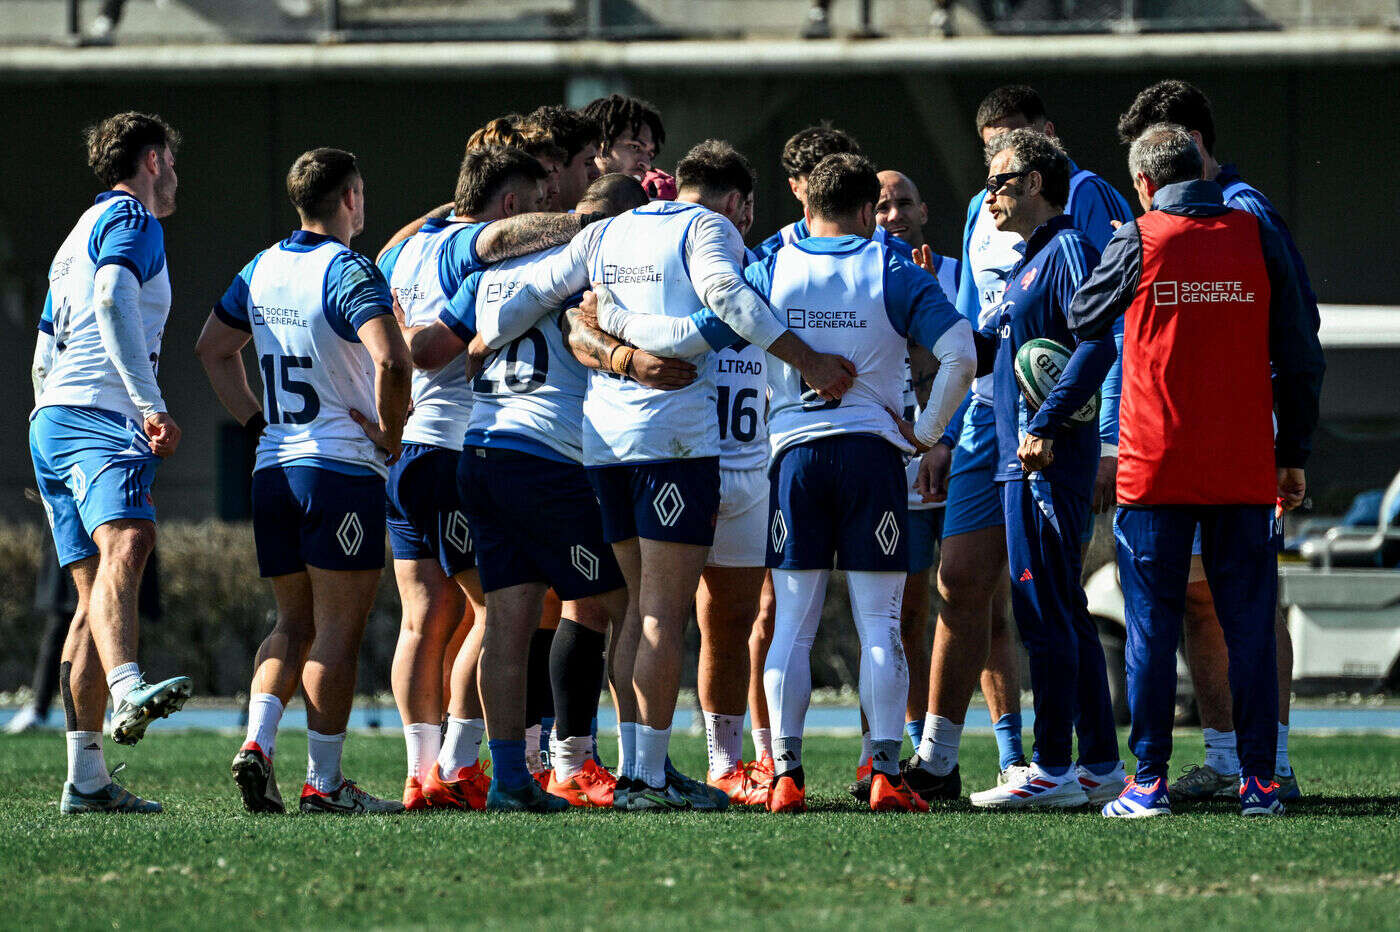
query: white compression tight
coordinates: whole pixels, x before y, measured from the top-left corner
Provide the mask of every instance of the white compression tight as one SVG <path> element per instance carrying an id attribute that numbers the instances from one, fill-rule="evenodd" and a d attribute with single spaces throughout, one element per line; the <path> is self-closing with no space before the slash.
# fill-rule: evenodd
<path id="1" fill-rule="evenodd" d="M 898 740 L 902 738 L 909 674 L 900 636 L 900 609 L 905 577 L 901 572 L 847 572 L 850 601 L 862 649 L 859 690 L 873 740 Z M 776 599 L 774 633 L 765 664 L 764 683 L 772 725 L 778 737 L 801 737 L 811 691 L 810 653 L 817 632 L 830 573 L 825 570 L 773 570 Z"/>

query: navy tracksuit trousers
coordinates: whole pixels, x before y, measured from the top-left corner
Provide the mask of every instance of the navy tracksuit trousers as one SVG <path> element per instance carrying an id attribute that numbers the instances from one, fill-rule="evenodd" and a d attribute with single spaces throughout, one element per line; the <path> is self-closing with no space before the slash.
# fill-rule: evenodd
<path id="1" fill-rule="evenodd" d="M 1120 506 L 1115 519 L 1119 577 L 1125 600 L 1127 627 L 1126 661 L 1128 698 L 1132 716 L 1130 748 L 1138 759 L 1137 780 L 1142 782 L 1166 776 L 1171 753 L 1176 685 L 1176 651 L 1180 639 L 1193 537 L 1198 522 L 1202 530 L 1202 559 L 1228 649 L 1228 672 L 1242 776 L 1272 780 L 1277 746 L 1278 700 L 1275 631 L 1277 591 L 1277 549 L 1272 506 Z"/>
<path id="2" fill-rule="evenodd" d="M 1061 768 L 1073 762 L 1073 733 L 1078 732 L 1080 762 L 1091 766 L 1120 760 L 1103 653 L 1095 623 L 1090 618 L 1082 583 L 1081 535 L 1090 510 L 1086 499 L 1037 476 L 1001 482 L 1014 617 L 1029 657 L 1035 711 L 1033 760 L 1044 767 Z"/>

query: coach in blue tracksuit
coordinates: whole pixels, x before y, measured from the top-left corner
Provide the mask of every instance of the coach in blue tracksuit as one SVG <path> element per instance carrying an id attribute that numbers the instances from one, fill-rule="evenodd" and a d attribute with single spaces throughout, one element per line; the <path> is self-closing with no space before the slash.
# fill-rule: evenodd
<path id="1" fill-rule="evenodd" d="M 1062 412 L 1088 397 L 1106 367 L 1094 360 L 1095 348 L 1109 343 L 1116 318 L 1125 318 L 1116 535 L 1128 623 L 1127 672 L 1137 776 L 1120 797 L 1104 807 L 1104 816 L 1135 818 L 1170 813 L 1166 779 L 1172 744 L 1175 666 L 1194 531 L 1201 526 L 1204 565 L 1228 645 L 1228 670 L 1241 763 L 1240 801 L 1244 815 L 1282 813 L 1279 786 L 1273 779 L 1277 704 L 1274 625 L 1276 602 L 1275 506 L 1295 508 L 1305 493 L 1304 469 L 1317 416 L 1324 358 L 1292 263 L 1279 233 L 1250 213 L 1225 206 L 1218 184 L 1201 179 L 1201 157 L 1186 129 L 1160 124 L 1148 129 L 1130 148 L 1129 166 L 1146 213 L 1116 233 L 1097 268 L 1073 301 L 1070 317 L 1081 342 L 1060 381 L 1028 428 L 1021 459 L 1030 469 L 1059 454 Z"/>
<path id="2" fill-rule="evenodd" d="M 1025 425 L 1033 415 L 1015 380 L 1016 351 L 1029 340 L 1042 337 L 1073 345 L 1065 314 L 1075 291 L 1098 261 L 1099 253 L 1063 212 L 1070 178 L 1069 160 L 1055 140 L 1027 128 L 1000 136 L 989 145 L 988 209 L 999 230 L 1016 232 L 1023 238 L 1022 257 L 1011 270 L 1003 296 L 982 332 L 998 341 L 993 373 L 997 447 L 993 476 L 1001 494 L 1015 619 L 1030 658 L 1036 741 L 1031 765 L 1009 767 L 1003 783 L 969 797 L 980 808 L 1073 807 L 1097 799 L 1112 798 L 1123 786 L 1104 658 L 1082 589 L 1080 543 L 1099 460 L 1099 437 L 1090 423 L 1063 430 L 1053 463 L 1028 474 L 1016 457 Z M 1111 342 L 1097 348 L 1105 372 L 1116 356 Z M 1072 739 L 1077 724 L 1079 735 L 1079 767 L 1074 766 Z"/>

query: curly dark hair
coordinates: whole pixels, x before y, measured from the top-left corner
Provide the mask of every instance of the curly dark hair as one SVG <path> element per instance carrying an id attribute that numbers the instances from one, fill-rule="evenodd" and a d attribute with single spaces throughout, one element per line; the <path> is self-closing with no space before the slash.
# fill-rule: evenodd
<path id="1" fill-rule="evenodd" d="M 583 108 L 582 115 L 598 124 L 600 131 L 599 142 L 601 150 L 607 150 L 625 133 L 637 134 L 643 125 L 650 127 L 655 147 L 655 155 L 659 155 L 665 139 L 665 134 L 660 115 L 654 106 L 642 99 L 614 94 L 607 97 L 596 99 Z"/>
<path id="2" fill-rule="evenodd" d="M 148 147 L 167 147 L 174 151 L 179 147 L 180 134 L 157 115 L 129 111 L 110 116 L 84 130 L 88 164 L 101 182 L 109 188 L 135 175 L 142 156 Z"/>
<path id="3" fill-rule="evenodd" d="M 518 179 L 536 181 L 544 179 L 547 173 L 537 160 L 522 149 L 497 146 L 484 146 L 468 150 L 462 161 L 454 197 L 454 211 L 460 216 L 469 217 L 483 210 L 502 189 Z"/>
<path id="4" fill-rule="evenodd" d="M 519 114 L 509 114 L 491 120 L 470 135 L 466 145 L 467 153 L 474 149 L 492 146 L 521 148 L 526 140 L 516 125 L 520 119 Z"/>
<path id="5" fill-rule="evenodd" d="M 1213 154 L 1216 136 L 1210 101 L 1202 91 L 1188 82 L 1173 79 L 1161 81 L 1145 89 L 1138 94 L 1126 112 L 1120 116 L 1117 126 L 1119 138 L 1125 144 L 1130 144 L 1151 126 L 1158 124 L 1175 124 L 1200 133 L 1202 143 L 1206 151 Z"/>
<path id="6" fill-rule="evenodd" d="M 829 219 L 851 216 L 866 204 L 874 205 L 878 201 L 881 187 L 875 167 L 871 161 L 860 154 L 845 152 L 827 155 L 808 173 L 807 206 L 813 216 Z"/>
<path id="7" fill-rule="evenodd" d="M 809 174 L 826 156 L 837 153 L 863 154 L 860 145 L 850 134 L 834 127 L 826 120 L 819 125 L 805 128 L 789 138 L 783 148 L 779 163 L 788 178 L 796 178 Z"/>
<path id="8" fill-rule="evenodd" d="M 976 128 L 979 133 L 984 129 L 1016 115 L 1020 115 L 1029 123 L 1046 119 L 1047 115 L 1043 100 L 1034 89 L 1026 85 L 1005 85 L 992 90 L 980 103 L 976 115 Z"/>
<path id="9" fill-rule="evenodd" d="M 706 196 L 720 197 L 736 190 L 745 197 L 754 191 L 755 175 L 747 158 L 725 140 L 709 139 L 694 146 L 676 165 L 677 189 L 694 189 Z"/>
<path id="10" fill-rule="evenodd" d="M 570 161 L 588 145 L 599 143 L 603 131 L 597 120 L 585 116 L 579 111 L 556 105 L 546 105 L 538 108 L 523 118 L 517 127 L 530 143 L 540 138 L 564 150 L 566 162 Z"/>

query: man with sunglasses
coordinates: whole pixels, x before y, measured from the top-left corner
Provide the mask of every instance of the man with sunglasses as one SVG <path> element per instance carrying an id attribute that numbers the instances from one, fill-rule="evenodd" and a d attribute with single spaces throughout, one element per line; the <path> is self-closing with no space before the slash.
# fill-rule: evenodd
<path id="1" fill-rule="evenodd" d="M 1082 570 L 1080 543 L 1100 457 L 1096 424 L 1069 420 L 1057 434 L 1054 458 L 1034 471 L 1024 470 L 1018 456 L 1023 425 L 1035 414 L 1014 378 L 1019 348 L 1038 337 L 1073 345 L 1065 313 L 1077 289 L 1099 260 L 1098 251 L 1063 212 L 1071 175 L 1069 160 L 1056 141 L 1026 128 L 996 136 L 988 146 L 987 210 L 999 230 L 1016 234 L 1024 242 L 1001 299 L 980 330 L 997 345 L 993 372 L 996 450 L 992 476 L 1002 501 L 1013 613 L 1029 658 L 1035 709 L 1035 747 L 1031 763 L 1011 765 L 993 788 L 972 794 L 969 801 L 978 808 L 1071 807 L 1109 799 L 1124 786 L 1103 654 L 1080 581 Z M 1117 352 L 1111 340 L 1097 346 L 1105 373 Z M 1073 732 L 1079 731 L 1078 767 L 1072 755 Z"/>
<path id="2" fill-rule="evenodd" d="M 992 478 L 997 453 L 991 377 L 976 379 L 970 396 L 940 443 L 920 464 L 932 496 L 947 495 L 938 580 L 943 606 L 936 623 L 930 668 L 928 708 L 919 749 L 907 768 L 907 779 L 925 799 L 951 799 L 961 795 L 957 753 L 970 699 L 980 682 L 998 743 L 1000 770 L 1024 762 L 1021 745 L 1020 686 L 1014 643 L 1006 626 L 1005 535 L 1001 501 Z M 956 307 L 974 324 L 1000 304 L 1011 268 L 1020 260 L 1020 236 L 1000 229 L 986 209 L 987 193 L 981 190 L 970 201 L 964 232 Z M 1112 221 L 1126 222 L 1132 216 L 1124 199 L 1101 178 L 1071 162 L 1064 212 L 1095 249 L 1101 249 L 1113 233 Z M 1019 84 L 994 89 L 980 104 L 975 123 L 982 144 L 1009 130 L 1029 128 L 1053 138 L 1056 131 L 1037 92 Z M 1117 364 L 1105 382 L 1100 438 L 1103 444 L 1091 500 L 1099 512 L 1111 506 L 1115 469 Z M 1091 521 L 1078 522 L 1086 534 L 1092 531 Z"/>

